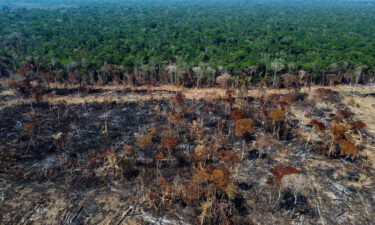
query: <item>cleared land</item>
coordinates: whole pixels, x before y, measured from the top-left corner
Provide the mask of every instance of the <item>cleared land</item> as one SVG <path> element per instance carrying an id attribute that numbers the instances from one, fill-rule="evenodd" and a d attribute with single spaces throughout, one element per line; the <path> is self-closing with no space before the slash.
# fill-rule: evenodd
<path id="1" fill-rule="evenodd" d="M 231 224 L 371 224 L 375 215 L 374 181 L 375 163 L 375 85 L 302 88 L 298 94 L 293 91 L 262 89 L 228 91 L 224 89 L 189 89 L 173 86 L 148 87 L 110 86 L 93 86 L 83 91 L 77 87 L 52 84 L 47 88 L 41 102 L 23 98 L 2 81 L 0 92 L 0 224 Z"/>

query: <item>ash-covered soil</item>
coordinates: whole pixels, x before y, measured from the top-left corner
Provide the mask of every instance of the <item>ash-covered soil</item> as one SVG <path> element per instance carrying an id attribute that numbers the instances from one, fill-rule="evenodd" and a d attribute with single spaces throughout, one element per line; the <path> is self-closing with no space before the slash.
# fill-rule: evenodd
<path id="1" fill-rule="evenodd" d="M 249 95 L 228 91 L 225 95 L 198 99 L 166 90 L 163 97 L 132 101 L 122 101 L 129 95 L 152 95 L 152 91 L 110 91 L 110 97 L 101 102 L 89 101 L 76 104 L 68 100 L 77 96 L 77 91 L 60 91 L 56 95 L 65 97 L 67 101 L 51 101 L 47 97 L 40 103 L 22 100 L 15 104 L 15 96 L 3 87 L 0 127 L 0 224 L 373 224 L 375 216 L 374 154 L 373 117 L 362 110 L 375 111 L 369 102 L 375 102 L 374 96 L 368 90 L 349 92 L 342 88 L 329 91 L 305 90 L 301 93 L 252 91 Z M 106 94 L 108 90 L 95 90 L 82 97 Z"/>

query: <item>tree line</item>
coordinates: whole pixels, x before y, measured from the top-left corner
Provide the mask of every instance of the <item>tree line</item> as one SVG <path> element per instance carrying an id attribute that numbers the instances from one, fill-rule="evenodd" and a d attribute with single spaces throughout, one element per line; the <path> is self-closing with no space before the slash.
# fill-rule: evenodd
<path id="1" fill-rule="evenodd" d="M 36 8 L 31 9 L 6 7 L 0 10 L 0 76 L 8 76 L 22 69 L 22 65 L 38 63 L 38 72 L 47 73 L 56 80 L 67 80 L 70 74 L 79 74 L 84 80 L 95 82 L 130 81 L 134 83 L 183 82 L 209 86 L 214 85 L 218 77 L 229 74 L 233 83 L 244 83 L 265 81 L 269 84 L 275 86 L 280 75 L 308 73 L 312 82 L 326 84 L 333 80 L 365 82 L 374 78 L 375 72 L 375 8 L 367 5 L 351 5 L 326 2 L 273 1 L 152 1 L 111 1 L 95 4 L 83 3 L 74 7 L 50 9 Z"/>

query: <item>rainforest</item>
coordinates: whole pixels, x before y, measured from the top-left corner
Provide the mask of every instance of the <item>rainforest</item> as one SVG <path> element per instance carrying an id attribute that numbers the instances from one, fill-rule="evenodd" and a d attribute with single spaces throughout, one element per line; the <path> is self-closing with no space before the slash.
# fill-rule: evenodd
<path id="1" fill-rule="evenodd" d="M 227 71 L 239 80 L 247 80 L 258 81 L 262 78 L 274 74 L 295 73 L 302 69 L 319 78 L 323 73 L 352 73 L 359 69 L 369 76 L 374 76 L 375 68 L 375 8 L 372 3 L 363 4 L 323 1 L 195 1 L 145 1 L 44 1 L 39 4 L 34 2 L 10 3 L 0 11 L 0 53 L 2 57 L 2 70 L 16 71 L 21 61 L 34 60 L 42 63 L 40 70 L 53 72 L 54 76 L 64 78 L 71 71 L 79 72 L 95 79 L 108 69 L 108 64 L 118 66 L 122 74 L 138 73 L 145 83 L 152 78 L 159 80 L 165 68 L 172 64 L 176 65 L 178 71 L 191 71 L 198 66 L 204 78 L 201 84 L 206 85 L 223 71 Z M 105 82 L 109 82 L 115 75 L 105 76 Z M 317 78 L 317 82 L 323 82 Z"/>

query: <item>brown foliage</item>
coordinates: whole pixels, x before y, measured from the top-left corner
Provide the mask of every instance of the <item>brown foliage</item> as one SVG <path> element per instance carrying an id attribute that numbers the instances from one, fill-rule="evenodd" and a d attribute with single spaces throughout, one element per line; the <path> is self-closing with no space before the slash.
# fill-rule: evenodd
<path id="1" fill-rule="evenodd" d="M 181 94 L 183 93 L 179 93 L 177 94 L 176 94 L 175 98 L 178 104 L 179 103 L 181 105 L 184 103 L 185 99 L 185 95 Z"/>
<path id="2" fill-rule="evenodd" d="M 283 167 L 280 165 L 278 165 L 274 167 L 272 171 L 273 177 L 274 175 L 273 179 L 269 179 L 267 182 L 270 186 L 274 186 L 278 187 L 281 185 L 281 181 L 283 177 L 283 176 L 291 174 L 300 174 L 300 171 L 295 168 L 291 166 Z"/>
<path id="3" fill-rule="evenodd" d="M 139 148 L 143 149 L 147 149 L 151 147 L 153 143 L 152 140 L 153 136 L 149 135 L 139 135 L 137 136 L 136 137 L 136 141 L 135 143 Z"/>
<path id="4" fill-rule="evenodd" d="M 185 99 L 185 95 L 184 95 L 181 93 L 177 93 L 175 96 L 170 99 L 170 103 L 174 106 L 176 107 L 177 106 L 182 106 L 180 107 L 184 106 Z"/>
<path id="5" fill-rule="evenodd" d="M 16 88 L 17 91 L 22 94 L 25 98 L 32 97 L 37 101 L 35 102 L 40 102 L 42 99 L 42 94 L 44 90 L 43 84 L 39 83 L 36 85 L 31 82 L 34 80 L 30 79 L 25 79 L 22 81 L 18 82 L 12 81 L 8 81 L 8 85 L 11 87 Z"/>
<path id="6" fill-rule="evenodd" d="M 125 145 L 123 148 L 124 152 L 127 153 L 131 153 L 133 151 L 133 147 L 129 145 Z"/>
<path id="7" fill-rule="evenodd" d="M 366 124 L 362 121 L 358 120 L 360 121 L 354 121 L 349 123 L 353 131 L 356 133 L 366 127 Z"/>
<path id="8" fill-rule="evenodd" d="M 155 156 L 155 158 L 158 162 L 159 161 L 164 159 L 165 158 L 165 154 L 162 152 L 160 153 Z"/>
<path id="9" fill-rule="evenodd" d="M 291 93 L 292 94 L 281 95 L 279 101 L 283 101 L 288 103 L 290 105 L 297 99 L 296 95 Z"/>
<path id="10" fill-rule="evenodd" d="M 169 183 L 162 175 L 157 182 L 157 185 L 161 187 L 162 188 L 164 192 L 169 193 L 171 193 L 173 189 L 173 186 L 170 184 Z"/>
<path id="11" fill-rule="evenodd" d="M 192 181 L 198 184 L 208 182 L 210 179 L 209 171 L 204 167 L 203 166 L 202 162 L 199 162 L 198 165 L 198 167 L 196 168 L 192 178 Z"/>
<path id="12" fill-rule="evenodd" d="M 202 193 L 200 192 L 199 187 L 200 186 L 195 183 L 191 182 L 185 182 L 182 184 L 182 188 L 184 192 L 183 194 L 182 192 L 183 197 L 190 202 L 194 200 L 196 200 L 200 198 Z"/>
<path id="13" fill-rule="evenodd" d="M 245 117 L 246 113 L 244 110 L 237 109 L 237 110 L 232 111 L 231 113 L 231 117 L 235 120 L 243 119 Z"/>
<path id="14" fill-rule="evenodd" d="M 135 141 L 136 146 L 137 146 L 142 149 L 147 149 L 151 147 L 153 143 L 152 138 L 156 135 L 157 131 L 157 129 L 155 128 L 149 128 L 147 131 L 147 135 L 139 135 L 135 137 L 136 139 L 136 143 Z"/>
<path id="15" fill-rule="evenodd" d="M 326 127 L 324 123 L 316 120 L 317 119 L 314 119 L 310 121 L 311 126 L 312 125 L 318 130 L 322 132 L 324 132 L 326 129 Z"/>
<path id="16" fill-rule="evenodd" d="M 356 158 L 358 150 L 357 146 L 351 143 L 344 139 L 340 139 L 336 141 L 339 144 L 340 148 L 340 155 L 344 156 L 345 155 L 351 156 L 352 159 Z"/>
<path id="17" fill-rule="evenodd" d="M 198 160 L 202 160 L 207 159 L 211 156 L 212 152 L 211 149 L 206 147 L 202 145 L 198 145 L 195 149 L 194 154 L 195 152 L 195 154 L 198 158 Z"/>
<path id="18" fill-rule="evenodd" d="M 353 116 L 353 113 L 347 110 L 338 110 L 338 111 L 337 113 L 342 117 L 346 119 L 348 119 Z"/>
<path id="19" fill-rule="evenodd" d="M 216 168 L 212 170 L 211 174 L 210 179 L 217 187 L 221 188 L 225 188 L 229 183 L 229 171 L 225 168 Z"/>
<path id="20" fill-rule="evenodd" d="M 168 115 L 168 121 L 172 123 L 179 123 L 182 119 L 182 115 L 180 114 L 176 114 L 178 113 L 174 114 L 173 112 L 169 112 Z"/>
<path id="21" fill-rule="evenodd" d="M 202 162 L 198 162 L 198 168 L 196 169 L 192 179 L 192 181 L 197 183 L 200 184 L 206 183 L 208 182 L 213 184 L 218 188 L 225 188 L 230 182 L 229 170 L 225 168 L 217 167 L 211 167 L 207 168 L 203 167 Z"/>
<path id="22" fill-rule="evenodd" d="M 346 129 L 345 125 L 341 124 L 336 124 L 332 125 L 332 131 L 334 135 L 338 137 L 339 136 L 345 135 Z"/>
<path id="23" fill-rule="evenodd" d="M 163 137 L 161 140 L 161 146 L 166 148 L 170 150 L 175 148 L 178 142 L 179 141 L 175 138 L 171 137 Z"/>
<path id="24" fill-rule="evenodd" d="M 247 133 L 253 132 L 253 130 L 254 122 L 252 120 L 248 119 L 240 119 L 235 121 L 236 127 L 236 128 L 235 132 L 236 136 L 243 136 Z"/>
<path id="25" fill-rule="evenodd" d="M 220 150 L 220 160 L 225 162 L 232 163 L 236 163 L 240 161 L 240 158 L 235 152 L 226 150 Z"/>
<path id="26" fill-rule="evenodd" d="M 286 111 L 281 109 L 274 109 L 276 110 L 272 110 L 270 114 L 270 118 L 272 119 L 273 123 L 277 122 L 284 121 L 286 117 L 285 118 Z"/>
<path id="27" fill-rule="evenodd" d="M 330 89 L 324 88 L 319 88 L 315 90 L 316 95 L 320 100 L 324 101 L 333 102 L 338 101 L 339 97 L 339 93 Z"/>
<path id="28" fill-rule="evenodd" d="M 157 129 L 155 128 L 149 128 L 147 131 L 147 135 L 153 137 L 156 135 L 157 131 Z"/>

